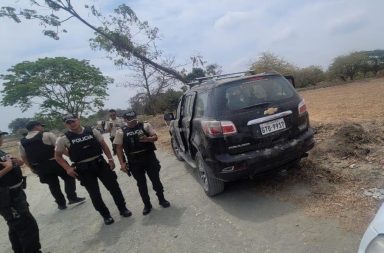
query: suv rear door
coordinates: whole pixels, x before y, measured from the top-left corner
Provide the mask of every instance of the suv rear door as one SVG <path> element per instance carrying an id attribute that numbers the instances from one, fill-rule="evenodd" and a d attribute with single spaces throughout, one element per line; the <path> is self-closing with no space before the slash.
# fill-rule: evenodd
<path id="1" fill-rule="evenodd" d="M 265 76 L 261 77 L 255 77 L 230 83 L 217 87 L 215 98 L 219 120 L 233 121 L 237 129 L 237 133 L 224 139 L 224 145 L 228 153 L 232 154 L 236 154 L 258 149 L 271 147 L 293 137 L 296 133 L 297 128 L 298 106 L 300 99 L 291 84 L 284 78 L 280 76 Z"/>

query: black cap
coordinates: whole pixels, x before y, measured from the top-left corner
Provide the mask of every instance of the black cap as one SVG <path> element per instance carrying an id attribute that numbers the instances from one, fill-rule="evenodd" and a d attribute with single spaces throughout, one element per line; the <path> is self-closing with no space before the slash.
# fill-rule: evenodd
<path id="1" fill-rule="evenodd" d="M 126 119 L 131 119 L 136 118 L 136 114 L 135 111 L 131 110 L 133 111 L 129 111 L 125 113 L 124 112 L 123 118 Z"/>
<path id="2" fill-rule="evenodd" d="M 75 115 L 73 114 L 66 114 L 68 115 L 64 115 L 62 118 L 63 122 L 72 121 L 76 120 L 77 119 L 79 118 Z"/>
<path id="3" fill-rule="evenodd" d="M 43 124 L 38 121 L 29 121 L 26 125 L 26 129 L 29 131 L 34 130 L 32 129 L 36 126 L 43 126 L 44 128 L 45 124 Z"/>
<path id="4" fill-rule="evenodd" d="M 0 136 L 5 135 L 9 134 L 7 133 L 9 132 L 4 132 L 0 130 Z"/>

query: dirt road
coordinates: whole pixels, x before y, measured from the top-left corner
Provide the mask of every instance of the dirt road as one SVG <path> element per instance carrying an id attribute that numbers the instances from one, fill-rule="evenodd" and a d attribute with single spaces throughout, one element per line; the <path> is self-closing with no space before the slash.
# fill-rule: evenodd
<path id="1" fill-rule="evenodd" d="M 87 200 L 84 204 L 71 207 L 63 211 L 58 211 L 46 185 L 39 184 L 36 175 L 29 174 L 27 193 L 31 209 L 39 224 L 44 252 L 58 253 L 77 252 L 149 252 L 163 253 L 196 252 L 244 252 L 327 253 L 356 252 L 363 231 L 374 214 L 377 203 L 362 196 L 362 187 L 378 186 L 384 177 L 380 163 L 383 153 L 384 131 L 381 123 L 384 119 L 382 111 L 384 104 L 384 79 L 378 79 L 373 81 L 301 92 L 308 104 L 312 119 L 318 132 L 316 136 L 318 143 L 317 148 L 308 160 L 302 163 L 296 171 L 285 176 L 262 178 L 254 181 L 246 180 L 228 184 L 224 193 L 214 198 L 208 198 L 200 188 L 193 170 L 170 155 L 165 145 L 169 141 L 165 127 L 156 126 L 161 136 L 160 143 L 164 147 L 157 152 L 162 165 L 161 174 L 165 188 L 165 192 L 172 205 L 168 210 L 158 206 L 154 192 L 150 191 L 154 206 L 153 212 L 147 216 L 141 215 L 142 205 L 134 180 L 118 170 L 118 179 L 128 204 L 133 213 L 132 218 L 120 218 L 111 197 L 102 186 L 104 199 L 109 207 L 116 222 L 110 226 L 105 226 L 93 207 L 85 190 L 78 183 L 78 192 L 80 196 L 86 196 Z M 7 227 L 1 218 L 0 223 L 0 253 L 11 253 L 7 235 Z M 363 126 L 343 129 L 350 121 Z M 350 147 L 347 153 L 340 153 L 337 147 Z"/>
<path id="2" fill-rule="evenodd" d="M 39 224 L 44 252 L 58 253 L 77 252 L 149 252 L 165 253 L 176 252 L 284 252 L 289 253 L 352 252 L 357 247 L 359 235 L 342 231 L 335 220 L 311 218 L 305 215 L 303 211 L 291 204 L 280 201 L 273 197 L 260 193 L 259 183 L 245 180 L 228 186 L 225 193 L 213 199 L 208 198 L 199 187 L 194 172 L 169 154 L 158 152 L 162 165 L 162 177 L 166 190 L 166 195 L 173 205 L 167 209 L 159 207 L 152 192 L 151 196 L 155 208 L 149 216 L 141 215 L 142 205 L 133 179 L 118 171 L 119 181 L 129 206 L 133 213 L 132 218 L 120 218 L 111 198 L 103 189 L 103 196 L 116 221 L 112 226 L 105 226 L 98 214 L 94 211 L 89 198 L 84 204 L 59 211 L 48 192 L 46 186 L 39 184 L 36 176 L 30 175 L 27 191 L 31 209 Z M 6 225 L 0 221 L 0 252 L 7 253 L 11 252 L 6 232 Z M 83 188 L 78 185 L 79 196 L 87 196 Z M 307 194 L 298 189 L 286 189 L 299 194 Z"/>

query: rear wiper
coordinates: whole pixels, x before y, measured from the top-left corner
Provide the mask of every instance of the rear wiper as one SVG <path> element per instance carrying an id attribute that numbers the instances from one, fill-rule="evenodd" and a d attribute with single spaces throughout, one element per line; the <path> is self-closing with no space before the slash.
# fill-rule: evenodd
<path id="1" fill-rule="evenodd" d="M 263 103 L 259 103 L 252 105 L 240 108 L 238 110 L 248 109 L 256 107 L 263 106 L 271 104 L 271 102 L 261 102 Z"/>

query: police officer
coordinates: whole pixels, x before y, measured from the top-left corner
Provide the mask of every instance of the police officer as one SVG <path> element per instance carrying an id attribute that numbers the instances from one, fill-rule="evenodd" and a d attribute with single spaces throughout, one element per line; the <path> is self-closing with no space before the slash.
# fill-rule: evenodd
<path id="1" fill-rule="evenodd" d="M 116 110 L 112 109 L 110 111 L 109 109 L 109 114 L 110 118 L 107 124 L 106 125 L 106 131 L 110 133 L 110 138 L 112 145 L 113 155 L 116 155 L 116 146 L 114 143 L 114 141 L 117 129 L 123 127 L 124 125 L 124 120 L 117 116 Z"/>
<path id="2" fill-rule="evenodd" d="M 0 149 L 0 213 L 6 221 L 9 228 L 9 237 L 14 253 L 36 253 L 40 252 L 39 230 L 36 221 L 29 210 L 29 204 L 27 203 L 26 196 L 23 190 L 23 181 L 22 172 L 20 166 L 24 163 L 17 158 L 13 158 Z M 3 135 L 8 133 L 0 131 L 0 147 L 3 143 Z"/>
<path id="3" fill-rule="evenodd" d="M 86 199 L 84 198 L 77 197 L 76 190 L 76 184 L 74 178 L 66 174 L 65 170 L 57 163 L 54 157 L 54 151 L 56 140 L 56 136 L 50 132 L 44 132 L 44 125 L 37 121 L 29 121 L 26 126 L 28 133 L 25 137 L 21 139 L 19 148 L 21 157 L 26 164 L 39 176 L 40 182 L 48 184 L 51 193 L 58 205 L 58 209 L 62 210 L 67 208 L 65 198 L 60 188 L 60 185 L 58 177 L 60 177 L 64 180 L 65 190 L 68 200 L 68 204 L 80 203 Z"/>
<path id="4" fill-rule="evenodd" d="M 66 170 L 67 174 L 73 177 L 77 177 L 88 192 L 95 208 L 102 216 L 106 225 L 111 225 L 114 221 L 108 209 L 102 199 L 98 183 L 98 179 L 103 183 L 113 197 L 114 201 L 123 217 L 128 217 L 133 214 L 126 208 L 126 204 L 117 180 L 117 175 L 113 170 L 115 166 L 111 153 L 100 132 L 89 127 L 81 127 L 79 118 L 74 115 L 70 114 L 64 116 L 63 119 L 68 130 L 65 135 L 59 138 L 56 143 L 55 157 L 58 163 Z M 63 157 L 67 149 L 69 157 L 74 164 L 69 165 Z M 108 164 L 105 160 L 102 155 L 104 153 L 108 159 Z"/>
<path id="5" fill-rule="evenodd" d="M 152 208 L 148 192 L 145 173 L 147 174 L 152 183 L 154 189 L 159 200 L 159 204 L 165 208 L 170 206 L 170 203 L 164 198 L 163 187 L 159 177 L 160 164 L 154 152 L 156 149 L 154 142 L 158 139 L 156 133 L 150 124 L 146 122 L 144 123 L 138 121 L 134 111 L 130 111 L 123 115 L 127 125 L 117 132 L 114 142 L 117 146 L 117 153 L 121 167 L 121 170 L 127 173 L 131 172 L 137 183 L 138 189 L 144 204 L 143 215 L 149 214 Z M 128 165 L 125 161 L 124 152 L 128 160 Z"/>

